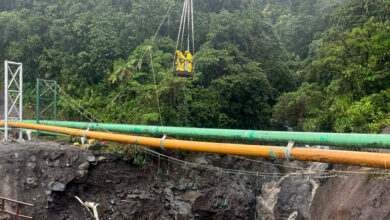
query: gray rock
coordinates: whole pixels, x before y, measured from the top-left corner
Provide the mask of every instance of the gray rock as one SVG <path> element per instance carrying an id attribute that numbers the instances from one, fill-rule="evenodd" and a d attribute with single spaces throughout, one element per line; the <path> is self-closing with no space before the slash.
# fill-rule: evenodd
<path id="1" fill-rule="evenodd" d="M 50 202 L 54 201 L 53 200 L 52 196 L 51 198 L 52 191 L 48 190 L 45 191 L 47 201 Z"/>
<path id="2" fill-rule="evenodd" d="M 97 159 L 98 162 L 101 162 L 106 160 L 107 158 L 103 156 L 99 156 Z"/>
<path id="3" fill-rule="evenodd" d="M 126 195 L 124 195 L 126 194 L 122 192 L 118 192 L 116 195 L 118 198 L 123 199 L 124 199 Z"/>
<path id="4" fill-rule="evenodd" d="M 49 157 L 49 153 L 45 151 L 42 155 L 42 158 L 45 159 Z"/>
<path id="5" fill-rule="evenodd" d="M 190 204 L 183 201 L 176 200 L 172 202 L 174 203 L 170 205 L 175 208 L 178 214 L 183 215 L 191 215 L 192 211 L 192 208 Z"/>
<path id="6" fill-rule="evenodd" d="M 138 195 L 132 194 L 130 194 L 126 196 L 127 201 L 128 200 L 132 200 L 133 198 L 133 200 L 141 197 Z"/>
<path id="7" fill-rule="evenodd" d="M 75 166 L 77 162 L 79 157 L 77 156 L 79 155 L 76 155 L 69 157 L 67 163 L 68 164 L 70 164 L 66 166 Z"/>
<path id="8" fill-rule="evenodd" d="M 32 169 L 34 169 L 36 167 L 36 163 L 27 163 L 27 167 L 28 167 Z"/>
<path id="9" fill-rule="evenodd" d="M 27 185 L 31 187 L 35 187 L 38 186 L 38 180 L 34 177 L 28 177 L 26 180 Z"/>
<path id="10" fill-rule="evenodd" d="M 37 156 L 33 155 L 30 157 L 31 161 L 35 162 L 37 158 L 35 157 Z"/>
<path id="11" fill-rule="evenodd" d="M 171 206 L 169 202 L 165 202 L 164 207 L 166 210 L 170 210 L 171 208 Z"/>
<path id="12" fill-rule="evenodd" d="M 77 170 L 76 172 L 76 176 L 74 180 L 77 183 L 81 183 L 85 182 L 87 178 L 88 170 Z"/>
<path id="13" fill-rule="evenodd" d="M 195 163 L 200 164 L 206 165 L 209 164 L 209 163 L 205 157 L 204 156 L 202 157 L 198 157 L 195 159 Z"/>
<path id="14" fill-rule="evenodd" d="M 53 181 L 48 184 L 48 189 L 52 191 L 64 191 L 66 187 L 65 184 L 55 181 Z"/>
<path id="15" fill-rule="evenodd" d="M 55 151 L 51 152 L 49 156 L 50 160 L 54 160 L 58 158 L 63 155 L 64 155 L 64 152 L 58 151 Z"/>
<path id="16" fill-rule="evenodd" d="M 88 162 L 92 163 L 96 162 L 96 157 L 94 156 L 88 156 L 87 159 Z"/>
<path id="17" fill-rule="evenodd" d="M 311 200 L 312 194 L 312 186 L 310 183 L 308 178 L 287 178 L 282 181 L 280 188 L 280 192 L 277 198 L 277 202 L 274 209 L 277 214 L 275 215 L 277 219 L 288 219 L 291 213 L 295 212 L 304 219 L 308 219 L 309 213 L 309 205 Z"/>
<path id="18" fill-rule="evenodd" d="M 115 212 L 115 208 L 114 207 L 110 205 L 107 209 L 107 211 L 106 212 L 111 215 L 112 214 Z"/>
<path id="19" fill-rule="evenodd" d="M 173 193 L 171 189 L 169 188 L 165 188 L 164 190 L 164 194 L 169 197 L 172 197 L 173 195 Z"/>
<path id="20" fill-rule="evenodd" d="M 54 201 L 52 197 L 50 196 L 48 196 L 47 199 L 48 202 L 53 202 Z"/>
<path id="21" fill-rule="evenodd" d="M 88 169 L 90 165 L 89 162 L 85 162 L 81 164 L 80 164 L 78 168 L 80 170 L 87 170 Z"/>

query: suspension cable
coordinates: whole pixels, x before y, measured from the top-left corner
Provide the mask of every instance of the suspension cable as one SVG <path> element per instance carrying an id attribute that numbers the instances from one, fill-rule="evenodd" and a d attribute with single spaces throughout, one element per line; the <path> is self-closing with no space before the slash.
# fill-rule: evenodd
<path id="1" fill-rule="evenodd" d="M 152 39 L 152 41 L 155 39 L 159 32 L 165 20 L 169 14 L 171 9 L 175 2 L 174 0 L 173 0 L 167 11 L 162 20 L 155 33 Z"/>
<path id="2" fill-rule="evenodd" d="M 268 162 L 257 160 L 252 159 L 241 156 L 231 155 L 232 157 L 248 161 L 266 165 L 272 165 L 278 167 L 294 169 L 301 170 L 306 170 L 309 168 L 299 167 L 300 166 L 286 165 Z M 383 172 L 379 172 L 363 171 L 349 171 L 337 170 L 321 171 L 324 172 L 335 173 L 354 174 L 359 174 L 378 175 L 387 175 L 389 174 L 386 169 L 385 171 L 383 168 Z M 312 169 L 314 171 L 320 171 L 322 170 Z"/>
<path id="3" fill-rule="evenodd" d="M 153 62 L 153 58 L 151 50 L 151 48 L 147 49 L 149 50 L 150 59 L 151 61 L 151 65 L 153 77 L 155 91 L 157 104 L 158 108 L 159 116 L 160 126 L 163 126 L 163 123 L 161 111 L 159 99 L 157 87 L 155 74 Z"/>
<path id="4" fill-rule="evenodd" d="M 67 104 L 73 108 L 83 116 L 89 120 L 89 121 L 93 122 L 95 118 L 96 120 L 97 118 L 90 114 L 92 116 L 89 116 L 85 114 L 81 111 L 74 105 L 71 103 L 65 98 L 61 95 L 57 93 L 57 96 L 61 99 Z M 53 88 L 49 87 L 49 89 L 53 91 L 54 92 L 55 92 Z M 47 82 L 44 81 L 45 84 L 47 84 L 47 86 L 49 86 L 47 83 Z"/>
<path id="5" fill-rule="evenodd" d="M 71 100 L 74 104 L 75 105 L 79 108 L 83 110 L 85 112 L 92 118 L 96 121 L 101 122 L 99 119 L 94 116 L 94 115 L 84 108 L 75 100 L 69 95 L 58 85 L 57 85 L 59 89 L 59 92 L 63 93 L 63 94 L 66 98 Z M 59 95 L 58 92 L 57 95 Z"/>
<path id="6" fill-rule="evenodd" d="M 272 172 L 262 172 L 252 171 L 242 170 L 230 169 L 218 167 L 216 167 L 212 165 L 204 165 L 186 161 L 182 160 L 172 157 L 166 155 L 147 148 L 141 147 L 140 149 L 146 153 L 154 155 L 155 157 L 159 157 L 162 159 L 168 160 L 173 163 L 176 164 L 180 165 L 184 165 L 187 167 L 194 169 L 198 169 L 208 171 L 222 172 L 229 174 L 235 174 L 242 175 L 257 176 L 258 173 L 260 175 L 258 176 L 271 177 L 283 177 L 288 175 L 300 177 L 303 175 L 307 175 L 309 176 L 314 175 L 318 175 L 319 174 L 311 173 L 295 173 L 287 174 Z"/>
<path id="7" fill-rule="evenodd" d="M 153 37 L 151 41 L 151 43 L 153 43 L 159 32 L 162 26 L 169 14 L 175 2 L 175 0 L 172 0 L 172 2 L 162 20 Z M 130 77 L 128 77 L 123 86 L 123 87 L 117 94 L 109 103 L 109 105 L 110 105 L 115 102 L 117 98 L 119 98 L 122 93 L 123 93 L 127 86 L 129 82 L 132 77 L 133 73 Z M 140 60 L 142 61 L 147 52 L 147 50 L 145 50 L 141 56 Z M 134 72 L 138 72 L 139 70 L 138 65 L 137 65 Z"/>

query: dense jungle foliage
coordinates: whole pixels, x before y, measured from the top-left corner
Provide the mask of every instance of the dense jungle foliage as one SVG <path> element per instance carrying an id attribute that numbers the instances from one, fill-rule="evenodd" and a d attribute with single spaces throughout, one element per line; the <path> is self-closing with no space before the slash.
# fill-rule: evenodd
<path id="1" fill-rule="evenodd" d="M 173 0 L 0 0 L 0 60 L 11 60 L 23 62 L 25 111 L 33 119 L 35 104 L 34 94 L 36 77 L 56 80 L 62 89 L 87 110 L 104 122 L 226 128 L 353 132 L 378 132 L 390 123 L 390 0 L 194 0 L 195 34 L 195 75 L 191 78 L 173 77 L 173 57 L 183 1 L 175 1 L 155 40 L 153 36 Z M 88 120 L 65 101 L 66 97 L 60 91 L 58 118 L 69 120 Z M 161 122 L 159 115 L 158 102 L 161 108 Z M 156 78 L 156 86 L 153 79 L 153 71 Z"/>

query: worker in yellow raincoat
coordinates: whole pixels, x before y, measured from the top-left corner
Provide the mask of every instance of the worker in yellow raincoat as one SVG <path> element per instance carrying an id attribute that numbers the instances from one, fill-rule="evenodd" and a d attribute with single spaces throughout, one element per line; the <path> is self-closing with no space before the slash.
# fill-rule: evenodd
<path id="1" fill-rule="evenodd" d="M 185 71 L 189 72 L 193 72 L 192 71 L 193 57 L 191 53 L 187 50 L 185 53 L 186 57 L 185 58 L 186 63 L 185 61 Z"/>
<path id="2" fill-rule="evenodd" d="M 177 50 L 176 53 L 176 71 L 184 71 L 184 64 L 185 58 L 181 51 Z"/>

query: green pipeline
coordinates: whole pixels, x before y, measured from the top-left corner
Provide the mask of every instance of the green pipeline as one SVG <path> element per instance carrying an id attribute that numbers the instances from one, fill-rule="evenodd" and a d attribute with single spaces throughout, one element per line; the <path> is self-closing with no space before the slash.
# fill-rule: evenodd
<path id="1" fill-rule="evenodd" d="M 107 130 L 116 132 L 149 134 L 150 135 L 163 137 L 163 135 L 174 136 L 200 138 L 215 138 L 227 140 L 253 141 L 262 142 L 269 142 L 286 143 L 289 141 L 295 141 L 296 144 L 321 145 L 332 146 L 338 146 L 358 148 L 390 148 L 390 135 L 384 134 L 357 134 L 335 133 L 303 132 L 264 131 L 256 130 L 213 129 L 207 128 L 172 127 L 119 124 L 95 123 L 63 121 L 39 121 L 39 124 L 86 129 L 88 128 L 92 130 L 103 131 Z M 36 120 L 25 120 L 24 123 L 36 123 Z"/>

